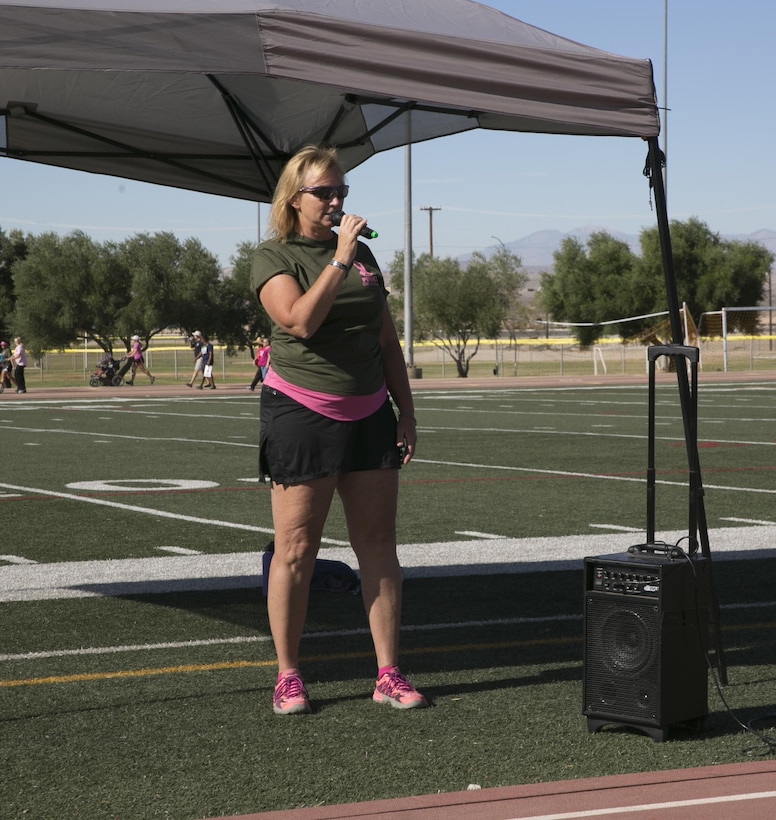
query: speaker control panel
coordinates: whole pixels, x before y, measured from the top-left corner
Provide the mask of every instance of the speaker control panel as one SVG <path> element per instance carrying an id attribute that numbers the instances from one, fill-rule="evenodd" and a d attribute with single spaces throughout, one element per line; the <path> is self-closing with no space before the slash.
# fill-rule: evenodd
<path id="1" fill-rule="evenodd" d="M 596 591 L 623 594 L 658 597 L 660 591 L 660 575 L 642 568 L 629 567 L 623 564 L 615 565 L 607 565 L 603 564 L 592 567 L 592 589 Z"/>

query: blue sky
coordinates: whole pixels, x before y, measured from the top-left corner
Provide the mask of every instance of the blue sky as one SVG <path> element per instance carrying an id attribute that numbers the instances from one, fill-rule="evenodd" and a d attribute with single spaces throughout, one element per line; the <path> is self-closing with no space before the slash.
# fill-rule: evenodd
<path id="1" fill-rule="evenodd" d="M 720 234 L 749 234 L 761 229 L 776 229 L 776 162 L 774 158 L 774 101 L 776 4 L 765 0 L 668 0 L 667 130 L 661 140 L 668 153 L 667 189 L 670 218 L 683 220 L 695 215 Z M 434 253 L 438 256 L 457 256 L 522 237 L 545 228 L 566 231 L 586 225 L 634 234 L 654 224 L 647 184 L 642 175 L 647 146 L 641 140 L 474 132 L 413 147 L 413 245 L 417 254 L 429 250 L 429 216 L 424 207 L 441 208 L 433 214 Z M 172 231 L 182 239 L 194 235 L 226 265 L 239 242 L 257 238 L 259 218 L 265 221 L 269 207 L 112 178 L 0 159 L 0 227 L 7 232 L 16 228 L 29 232 L 83 230 L 99 241 L 119 240 L 139 232 Z M 664 0 L 488 0 L 487 4 L 528 23 L 606 51 L 652 60 L 660 104 L 664 105 Z M 380 235 L 371 245 L 383 265 L 404 243 L 404 152 L 403 148 L 374 157 L 348 175 L 351 188 L 347 209 L 364 215 Z"/>

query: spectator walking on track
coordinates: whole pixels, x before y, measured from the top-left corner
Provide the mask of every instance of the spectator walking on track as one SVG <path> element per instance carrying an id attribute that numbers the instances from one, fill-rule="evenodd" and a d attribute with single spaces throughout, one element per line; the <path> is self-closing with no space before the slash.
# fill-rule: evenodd
<path id="1" fill-rule="evenodd" d="M 193 387 L 196 380 L 202 377 L 203 362 L 202 355 L 202 335 L 198 330 L 193 333 L 190 342 L 194 357 L 194 371 L 188 383 L 188 387 Z"/>
<path id="2" fill-rule="evenodd" d="M 14 338 L 15 347 L 10 359 L 14 366 L 13 378 L 17 386 L 16 393 L 26 393 L 25 370 L 27 363 L 26 351 L 24 346 L 20 337 Z"/>
<path id="3" fill-rule="evenodd" d="M 212 344 L 205 335 L 201 335 L 201 356 L 203 364 L 202 369 L 203 378 L 197 389 L 216 389 L 213 376 L 214 348 Z"/>
<path id="4" fill-rule="evenodd" d="M 264 382 L 270 363 L 270 345 L 269 340 L 264 337 L 259 337 L 254 341 L 258 346 L 254 362 L 257 369 L 253 379 L 248 389 L 254 392 L 256 385 Z"/>
<path id="5" fill-rule="evenodd" d="M 155 378 L 145 366 L 145 360 L 143 355 L 142 346 L 138 334 L 131 337 L 132 344 L 128 356 L 132 360 L 131 377 L 126 383 L 130 385 L 134 385 L 135 376 L 138 369 L 148 376 L 152 385 L 154 384 Z"/>

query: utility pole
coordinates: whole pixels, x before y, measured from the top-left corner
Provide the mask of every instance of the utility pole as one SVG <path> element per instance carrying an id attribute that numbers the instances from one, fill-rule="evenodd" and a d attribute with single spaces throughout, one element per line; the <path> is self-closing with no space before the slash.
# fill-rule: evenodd
<path id="1" fill-rule="evenodd" d="M 664 190 L 667 197 L 668 131 L 668 28 L 668 0 L 664 0 L 663 51 L 663 105 L 664 109 L 662 130 L 663 134 L 663 148 L 666 159 L 666 163 L 663 169 Z"/>
<path id="2" fill-rule="evenodd" d="M 772 288 L 773 270 L 769 270 L 768 279 L 768 295 L 769 317 L 769 349 L 773 351 L 773 307 Z"/>
<path id="3" fill-rule="evenodd" d="M 404 347 L 405 363 L 409 373 L 415 374 L 413 344 L 414 324 L 412 274 L 413 269 L 412 248 L 412 167 L 410 118 L 408 115 L 408 126 L 407 143 L 405 147 L 405 165 L 404 212 L 405 220 L 404 243 Z"/>
<path id="4" fill-rule="evenodd" d="M 424 206 L 419 209 L 428 212 L 429 218 L 429 252 L 430 258 L 433 258 L 433 212 L 441 210 L 441 207 Z"/>

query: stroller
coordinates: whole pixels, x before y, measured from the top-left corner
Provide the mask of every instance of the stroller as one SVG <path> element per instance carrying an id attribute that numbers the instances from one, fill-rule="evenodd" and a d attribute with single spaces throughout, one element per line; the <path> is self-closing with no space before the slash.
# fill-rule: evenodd
<path id="1" fill-rule="evenodd" d="M 0 366 L 0 394 L 4 391 L 6 387 L 11 388 L 13 385 L 11 378 L 12 365 L 10 361 L 4 360 Z"/>
<path id="2" fill-rule="evenodd" d="M 116 375 L 116 378 L 120 378 L 118 384 L 122 384 L 126 374 L 131 368 L 133 364 L 133 360 L 130 356 L 125 356 L 120 360 L 121 366 Z"/>
<path id="3" fill-rule="evenodd" d="M 124 374 L 128 368 L 121 367 L 121 370 L 116 370 L 121 361 L 106 355 L 99 363 L 96 370 L 91 374 L 89 382 L 90 386 L 94 387 L 105 386 L 121 386 L 123 382 L 123 378 Z"/>

